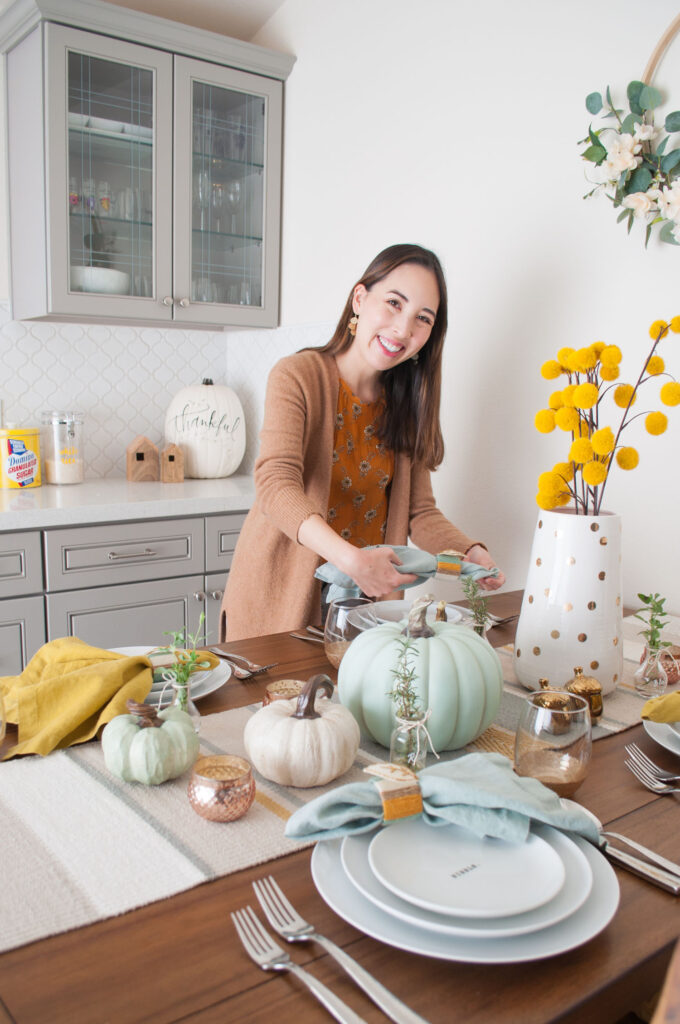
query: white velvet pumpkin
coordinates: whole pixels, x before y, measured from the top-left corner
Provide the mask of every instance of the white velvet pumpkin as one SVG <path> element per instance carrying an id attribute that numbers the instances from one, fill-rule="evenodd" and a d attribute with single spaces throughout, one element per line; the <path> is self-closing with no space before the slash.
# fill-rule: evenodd
<path id="1" fill-rule="evenodd" d="M 326 698 L 315 703 L 316 692 L 322 688 L 332 695 L 333 687 L 328 677 L 320 675 L 311 678 L 298 699 L 274 701 L 254 714 L 245 727 L 243 739 L 248 758 L 262 776 L 281 785 L 305 788 L 323 785 L 345 773 L 352 765 L 359 746 L 360 735 L 358 726 L 353 716 L 345 707 Z"/>
<path id="2" fill-rule="evenodd" d="M 167 410 L 164 430 L 166 442 L 179 445 L 183 451 L 185 476 L 191 478 L 217 478 L 229 476 L 236 471 L 243 458 L 246 442 L 245 420 L 241 403 L 234 391 L 226 386 L 216 385 L 207 377 L 201 384 L 183 388 L 174 396 Z"/>
<path id="3" fill-rule="evenodd" d="M 413 638 L 414 650 L 410 660 L 415 669 L 414 686 L 423 709 L 432 712 L 426 724 L 436 751 L 460 749 L 481 734 L 491 723 L 499 710 L 503 687 L 503 678 L 499 657 L 489 644 L 469 628 L 449 623 L 434 622 L 428 625 L 433 635 Z M 386 747 L 390 747 L 390 736 L 396 723 L 395 706 L 389 693 L 394 687 L 394 671 L 398 666 L 403 638 L 403 624 L 390 622 L 365 631 L 354 640 L 343 657 L 338 674 L 338 695 L 340 700 L 355 716 L 362 732 Z"/>

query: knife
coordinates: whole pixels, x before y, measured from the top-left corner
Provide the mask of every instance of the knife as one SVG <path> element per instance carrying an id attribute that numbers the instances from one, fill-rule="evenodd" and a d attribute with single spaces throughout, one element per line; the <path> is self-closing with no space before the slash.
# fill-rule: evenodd
<path id="1" fill-rule="evenodd" d="M 601 830 L 601 836 L 607 839 L 613 838 L 629 846 L 641 854 L 647 860 L 651 861 L 664 869 L 671 874 L 680 877 L 680 865 L 673 862 L 635 841 L 616 832 Z"/>
<path id="2" fill-rule="evenodd" d="M 660 868 L 606 844 L 599 849 L 610 859 L 636 875 L 669 892 L 676 896 L 680 895 L 680 878 Z"/>

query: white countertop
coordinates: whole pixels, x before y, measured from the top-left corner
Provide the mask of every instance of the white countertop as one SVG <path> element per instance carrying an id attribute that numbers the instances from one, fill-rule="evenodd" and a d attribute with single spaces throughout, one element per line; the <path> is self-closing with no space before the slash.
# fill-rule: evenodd
<path id="1" fill-rule="evenodd" d="M 191 480 L 176 484 L 155 482 L 133 483 L 123 479 L 95 479 L 72 485 L 47 485 L 25 489 L 0 489 L 0 532 L 57 527 L 148 518 L 170 518 L 226 512 L 248 511 L 254 500 L 254 484 L 251 476 L 235 475 L 226 478 Z"/>

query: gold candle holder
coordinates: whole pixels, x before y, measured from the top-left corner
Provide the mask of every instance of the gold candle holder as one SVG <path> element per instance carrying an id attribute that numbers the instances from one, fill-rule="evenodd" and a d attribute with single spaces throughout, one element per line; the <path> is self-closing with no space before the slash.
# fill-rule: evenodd
<path id="1" fill-rule="evenodd" d="M 263 706 L 265 706 L 276 700 L 291 699 L 297 700 L 305 684 L 303 681 L 291 679 L 284 679 L 269 683 L 266 687 L 262 702 Z"/>
<path id="2" fill-rule="evenodd" d="M 188 795 L 192 808 L 201 816 L 211 821 L 227 822 L 236 820 L 244 815 L 251 806 L 255 798 L 256 787 L 249 762 L 243 758 L 233 755 L 210 755 L 198 759 L 194 765 L 188 787 Z"/>

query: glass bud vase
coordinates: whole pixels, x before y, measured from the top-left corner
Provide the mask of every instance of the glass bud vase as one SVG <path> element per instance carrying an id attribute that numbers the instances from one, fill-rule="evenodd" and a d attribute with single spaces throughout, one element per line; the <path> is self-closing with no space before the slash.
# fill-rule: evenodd
<path id="1" fill-rule="evenodd" d="M 415 772 L 425 768 L 429 738 L 424 719 L 410 720 L 396 716 L 397 723 L 391 734 L 390 741 L 390 763 L 401 765 Z"/>
<path id="2" fill-rule="evenodd" d="M 178 708 L 188 715 L 191 719 L 196 733 L 200 732 L 200 714 L 190 696 L 190 686 L 188 682 L 181 684 L 172 682 L 172 684 L 175 695 L 171 706 Z"/>
<path id="3" fill-rule="evenodd" d="M 662 663 L 662 657 L 663 649 L 646 647 L 642 661 L 634 676 L 634 686 L 638 693 L 648 697 L 659 696 L 665 692 L 668 680 L 666 671 Z"/>

